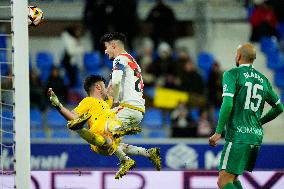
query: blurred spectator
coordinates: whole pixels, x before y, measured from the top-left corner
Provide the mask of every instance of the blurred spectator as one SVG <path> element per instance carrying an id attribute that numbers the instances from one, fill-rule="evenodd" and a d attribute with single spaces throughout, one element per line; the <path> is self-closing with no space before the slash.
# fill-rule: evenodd
<path id="1" fill-rule="evenodd" d="M 62 61 L 62 64 L 66 71 L 70 84 L 71 88 L 72 87 L 76 86 L 77 82 L 78 73 L 78 69 L 83 70 L 83 64 L 82 59 L 84 51 L 84 47 L 81 43 L 82 29 L 78 26 L 75 26 L 68 28 L 63 32 L 61 36 L 64 47 L 64 53 Z"/>
<path id="2" fill-rule="evenodd" d="M 192 94 L 201 95 L 201 96 L 204 95 L 205 86 L 204 85 L 202 77 L 191 59 L 188 59 L 183 65 L 183 69 L 180 73 L 179 75 L 181 83 L 181 85 L 180 89 L 184 91 L 186 91 Z"/>
<path id="3" fill-rule="evenodd" d="M 57 95 L 60 100 L 61 101 L 65 103 L 66 103 L 67 99 L 67 94 L 68 90 L 65 84 L 64 85 L 64 81 L 60 74 L 60 69 L 57 67 L 53 67 L 50 75 L 47 81 L 46 91 L 49 89 L 47 88 L 52 88 L 53 90 Z"/>
<path id="4" fill-rule="evenodd" d="M 267 3 L 267 4 L 271 5 L 271 6 L 274 10 L 278 21 L 283 23 L 284 21 L 284 1 L 282 0 L 268 0 Z"/>
<path id="5" fill-rule="evenodd" d="M 279 34 L 276 29 L 277 23 L 278 23 L 274 10 L 266 3 L 268 2 L 263 2 L 255 7 L 249 20 L 252 27 L 252 31 L 251 35 L 250 40 L 254 42 L 258 42 L 263 36 L 274 36 L 278 38 L 279 40 Z"/>
<path id="6" fill-rule="evenodd" d="M 43 84 L 42 83 L 37 72 L 33 69 L 31 69 L 30 72 L 29 76 L 30 86 L 30 106 L 33 108 L 38 108 L 42 111 L 44 111 L 46 108 L 47 103 L 46 101 L 46 97 Z"/>
<path id="7" fill-rule="evenodd" d="M 177 77 L 173 74 L 169 73 L 171 74 L 167 74 L 165 75 L 163 87 L 173 89 L 178 89 L 179 87 L 179 81 Z"/>
<path id="8" fill-rule="evenodd" d="M 180 103 L 173 111 L 171 114 L 172 126 L 174 127 L 185 128 L 189 126 L 192 120 L 191 119 L 188 108 L 186 106 L 184 103 Z"/>
<path id="9" fill-rule="evenodd" d="M 204 85 L 202 77 L 195 65 L 191 59 L 189 59 L 183 64 L 183 68 L 179 74 L 180 86 L 180 90 L 184 91 L 189 93 L 189 98 L 188 105 L 192 107 L 198 107 L 200 108 L 207 104 L 207 99 L 205 95 L 204 96 L 205 90 L 205 85 Z"/>
<path id="10" fill-rule="evenodd" d="M 186 47 L 182 47 L 178 49 L 177 50 L 177 60 L 179 65 L 182 65 L 189 60 L 191 61 L 191 58 L 188 52 L 188 49 Z"/>
<path id="11" fill-rule="evenodd" d="M 84 23 L 86 27 L 90 30 L 92 37 L 94 50 L 98 50 L 103 53 L 102 45 L 99 40 L 101 36 L 107 33 L 115 31 L 124 33 L 127 37 L 127 44 L 130 50 L 132 47 L 132 41 L 135 35 L 137 35 L 139 24 L 137 13 L 137 4 L 136 0 L 87 0 L 86 3 L 84 13 Z"/>
<path id="12" fill-rule="evenodd" d="M 209 74 L 208 83 L 208 97 L 209 103 L 215 107 L 215 108 L 219 108 L 221 107 L 222 99 L 222 76 L 223 72 L 221 71 L 220 66 L 218 62 L 215 62 L 212 66 L 212 68 Z"/>
<path id="13" fill-rule="evenodd" d="M 178 80 L 176 76 L 176 70 L 177 72 L 176 63 L 172 56 L 172 50 L 168 43 L 164 42 L 162 42 L 158 47 L 158 58 L 155 59 L 153 63 L 149 66 L 149 72 L 154 75 L 158 79 L 157 81 L 157 85 L 171 88 L 178 88 Z"/>
<path id="14" fill-rule="evenodd" d="M 114 8 L 112 18 L 114 25 L 115 31 L 124 33 L 127 37 L 127 43 L 128 49 L 132 50 L 133 48 L 133 39 L 137 34 L 139 26 L 139 20 L 137 14 L 137 1 L 135 0 L 114 0 Z"/>
<path id="15" fill-rule="evenodd" d="M 189 111 L 185 104 L 181 102 L 171 114 L 171 121 L 172 137 L 192 137 L 196 136 L 196 128 L 194 123 L 193 122 L 191 117 L 190 116 Z"/>
<path id="16" fill-rule="evenodd" d="M 106 33 L 111 32 L 109 31 L 114 30 L 113 21 L 112 22 L 113 17 L 114 5 L 114 1 L 112 0 L 86 0 L 85 8 L 84 13 L 84 23 L 86 28 L 90 30 L 92 38 L 94 51 L 95 50 L 100 50 L 103 54 L 103 50 L 102 46 L 99 41 L 100 37 Z"/>
<path id="17" fill-rule="evenodd" d="M 254 5 L 254 0 L 238 0 L 241 4 L 247 8 L 248 8 Z"/>
<path id="18" fill-rule="evenodd" d="M 209 112 L 207 110 L 203 109 L 204 110 L 201 110 L 199 119 L 197 125 L 197 135 L 200 137 L 207 137 L 211 135 L 213 131 L 213 125 L 209 115 Z"/>
<path id="19" fill-rule="evenodd" d="M 154 86 L 155 80 L 155 76 L 151 73 L 149 71 L 149 67 L 153 62 L 153 55 L 154 45 L 152 40 L 148 38 L 146 38 L 142 40 L 141 50 L 138 54 L 137 60 L 141 68 L 143 79 L 144 85 L 145 87 L 150 86 Z"/>
<path id="20" fill-rule="evenodd" d="M 150 11 L 149 15 L 147 17 L 146 21 L 152 25 L 153 29 L 151 36 L 155 44 L 155 48 L 160 42 L 165 41 L 171 45 L 173 47 L 174 42 L 176 38 L 176 32 L 175 32 L 177 20 L 176 19 L 173 11 L 168 5 L 164 4 L 162 0 L 157 0 L 157 2 L 154 6 Z"/>
<path id="21" fill-rule="evenodd" d="M 190 57 L 188 52 L 186 48 L 181 48 L 177 50 L 177 65 L 175 66 L 177 66 L 176 70 L 177 68 L 177 73 L 180 74 L 180 73 L 184 73 L 184 69 L 185 71 L 184 67 L 187 62 L 192 62 L 192 61 L 191 57 Z"/>

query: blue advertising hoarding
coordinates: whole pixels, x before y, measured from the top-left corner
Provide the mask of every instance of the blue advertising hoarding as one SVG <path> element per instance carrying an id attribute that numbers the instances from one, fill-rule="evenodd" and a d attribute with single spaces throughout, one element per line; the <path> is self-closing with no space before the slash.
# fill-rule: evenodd
<path id="1" fill-rule="evenodd" d="M 79 168 L 96 170 L 108 168 L 110 169 L 117 168 L 118 160 L 117 156 L 104 156 L 93 153 L 88 144 L 31 144 L 31 166 L 32 170 L 50 170 L 73 169 Z M 168 144 L 137 144 L 137 146 L 141 146 L 145 148 L 159 147 L 161 150 L 162 164 L 164 169 L 172 170 L 183 169 L 189 170 L 202 169 L 206 169 L 208 170 L 217 168 L 223 145 L 220 145 L 215 148 L 210 147 L 206 144 L 173 143 Z M 255 168 L 258 169 L 271 169 L 275 170 L 284 169 L 284 163 L 283 159 L 284 155 L 284 145 L 263 144 Z M 146 169 L 154 169 L 153 166 L 147 158 L 139 156 L 133 156 L 132 158 L 136 160 L 137 168 Z M 13 165 L 11 150 L 5 149 L 4 148 L 2 156 L 4 161 L 4 169 L 11 169 Z"/>

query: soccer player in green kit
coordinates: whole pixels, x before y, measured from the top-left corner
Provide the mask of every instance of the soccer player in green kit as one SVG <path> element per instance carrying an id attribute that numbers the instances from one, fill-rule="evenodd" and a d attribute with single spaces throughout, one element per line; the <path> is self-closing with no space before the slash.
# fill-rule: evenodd
<path id="1" fill-rule="evenodd" d="M 253 67 L 253 63 L 256 58 L 256 52 L 255 47 L 251 44 L 245 44 L 238 47 L 235 59 L 237 67 L 226 71 L 223 76 L 223 100 L 217 127 L 214 135 L 209 138 L 209 145 L 216 146 L 217 142 L 220 138 L 225 125 L 226 125 L 226 129 L 225 142 L 219 166 L 219 170 L 218 185 L 220 189 L 242 189 L 242 185 L 238 179 L 238 175 L 242 175 L 245 170 L 251 172 L 253 169 L 263 137 L 263 130 L 262 125 L 274 119 L 283 112 L 283 108 L 280 102 L 279 98 L 273 90 L 271 85 L 267 78 Z M 265 102 L 271 105 L 272 108 L 262 117 Z"/>

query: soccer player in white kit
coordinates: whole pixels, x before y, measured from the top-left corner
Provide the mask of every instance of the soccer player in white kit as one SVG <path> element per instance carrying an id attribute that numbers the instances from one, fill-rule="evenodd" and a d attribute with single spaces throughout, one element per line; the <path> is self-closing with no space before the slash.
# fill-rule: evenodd
<path id="1" fill-rule="evenodd" d="M 112 77 L 108 87 L 111 92 L 111 96 L 113 97 L 113 103 L 118 106 L 114 108 L 117 110 L 117 117 L 123 122 L 122 126 L 115 129 L 112 133 L 114 137 L 120 137 L 126 135 L 135 134 L 139 133 L 142 129 L 138 125 L 141 121 L 145 112 L 145 101 L 143 97 L 143 88 L 144 86 L 140 67 L 131 55 L 127 53 L 125 49 L 126 39 L 125 35 L 121 33 L 115 32 L 113 33 L 106 34 L 101 38 L 101 42 L 105 45 L 105 53 L 113 63 Z"/>

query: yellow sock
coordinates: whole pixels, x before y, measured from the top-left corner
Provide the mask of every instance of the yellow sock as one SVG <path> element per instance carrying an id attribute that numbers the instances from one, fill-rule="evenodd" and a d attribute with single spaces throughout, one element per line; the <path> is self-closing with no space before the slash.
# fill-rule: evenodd
<path id="1" fill-rule="evenodd" d="M 96 134 L 91 132 L 85 128 L 82 129 L 77 131 L 77 132 L 80 136 L 82 138 L 90 144 L 97 146 L 99 146 L 99 147 L 104 145 L 106 141 L 103 136 Z"/>

